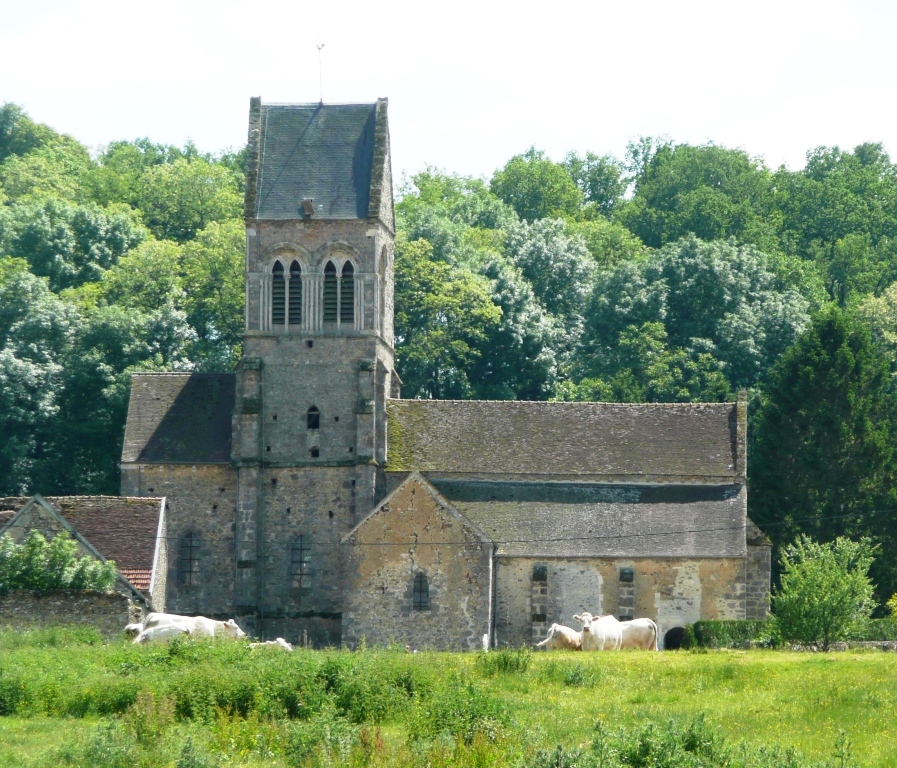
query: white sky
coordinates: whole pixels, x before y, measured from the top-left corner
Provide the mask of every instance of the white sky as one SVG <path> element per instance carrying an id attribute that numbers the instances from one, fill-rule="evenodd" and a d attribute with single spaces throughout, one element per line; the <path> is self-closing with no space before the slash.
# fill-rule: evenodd
<path id="1" fill-rule="evenodd" d="M 249 97 L 259 95 L 267 102 L 319 101 L 317 41 L 323 42 L 323 93 L 325 102 L 368 101 L 388 96 L 395 177 L 432 165 L 453 172 L 484 177 L 533 144 L 558 160 L 570 149 L 623 156 L 627 142 L 641 135 L 665 135 L 676 141 L 740 147 L 774 166 L 802 167 L 806 150 L 823 144 L 850 148 L 864 141 L 878 141 L 897 156 L 897 3 L 883 0 L 651 0 L 564 2 L 402 2 L 178 0 L 132 3 L 119 0 L 0 0 L 0 100 L 21 104 L 32 118 L 72 135 L 93 149 L 114 140 L 144 137 L 180 146 L 191 138 L 201 150 L 216 152 L 245 142 Z"/>

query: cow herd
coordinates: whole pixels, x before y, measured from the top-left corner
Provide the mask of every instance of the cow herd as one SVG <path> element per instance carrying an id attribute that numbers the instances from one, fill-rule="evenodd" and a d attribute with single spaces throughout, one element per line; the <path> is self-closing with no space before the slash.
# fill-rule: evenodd
<path id="1" fill-rule="evenodd" d="M 655 622 L 648 618 L 620 621 L 611 615 L 593 616 L 589 611 L 572 617 L 582 625 L 580 631 L 555 623 L 549 628 L 547 637 L 535 645 L 550 650 L 612 650 L 629 649 L 658 650 L 658 631 Z M 206 637 L 239 638 L 247 636 L 233 619 L 221 621 L 199 616 L 187 616 L 163 613 L 149 613 L 142 623 L 128 624 L 123 631 L 134 638 L 133 643 L 142 645 L 157 642 L 166 642 L 176 637 Z M 288 652 L 293 651 L 293 645 L 279 637 L 274 640 L 250 643 L 248 647 L 273 646 Z M 488 647 L 488 634 L 484 638 L 484 649 Z"/>
<path id="2" fill-rule="evenodd" d="M 648 618 L 620 621 L 612 615 L 594 616 L 588 612 L 572 617 L 582 625 L 580 632 L 556 623 L 549 628 L 547 637 L 535 647 L 544 647 L 548 650 L 556 649 L 579 650 L 612 650 L 629 649 L 658 650 L 658 631 L 655 622 Z"/>

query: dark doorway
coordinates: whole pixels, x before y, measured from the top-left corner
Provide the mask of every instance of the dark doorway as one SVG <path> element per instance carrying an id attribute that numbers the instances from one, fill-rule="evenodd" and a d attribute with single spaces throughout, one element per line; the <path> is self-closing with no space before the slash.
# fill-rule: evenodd
<path id="1" fill-rule="evenodd" d="M 684 627 L 674 627 L 665 633 L 663 642 L 664 650 L 676 650 L 681 648 L 684 640 L 685 632 Z"/>

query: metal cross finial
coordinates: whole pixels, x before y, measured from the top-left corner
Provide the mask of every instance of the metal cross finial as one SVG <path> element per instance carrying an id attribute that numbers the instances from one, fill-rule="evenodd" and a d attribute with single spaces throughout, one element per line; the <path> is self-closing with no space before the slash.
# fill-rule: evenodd
<path id="1" fill-rule="evenodd" d="M 319 53 L 319 79 L 320 99 L 320 103 L 323 104 L 322 64 L 322 51 L 324 44 L 319 41 L 319 42 L 316 46 Z"/>

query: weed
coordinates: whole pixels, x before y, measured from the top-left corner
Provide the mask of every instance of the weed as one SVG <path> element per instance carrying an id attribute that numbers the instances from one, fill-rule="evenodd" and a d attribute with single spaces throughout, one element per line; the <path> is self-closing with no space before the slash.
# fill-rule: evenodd
<path id="1" fill-rule="evenodd" d="M 531 650 L 525 647 L 521 647 L 516 649 L 504 648 L 489 652 L 478 652 L 476 659 L 476 666 L 485 677 L 501 673 L 511 673 L 524 674 L 529 668 L 532 654 Z"/>

